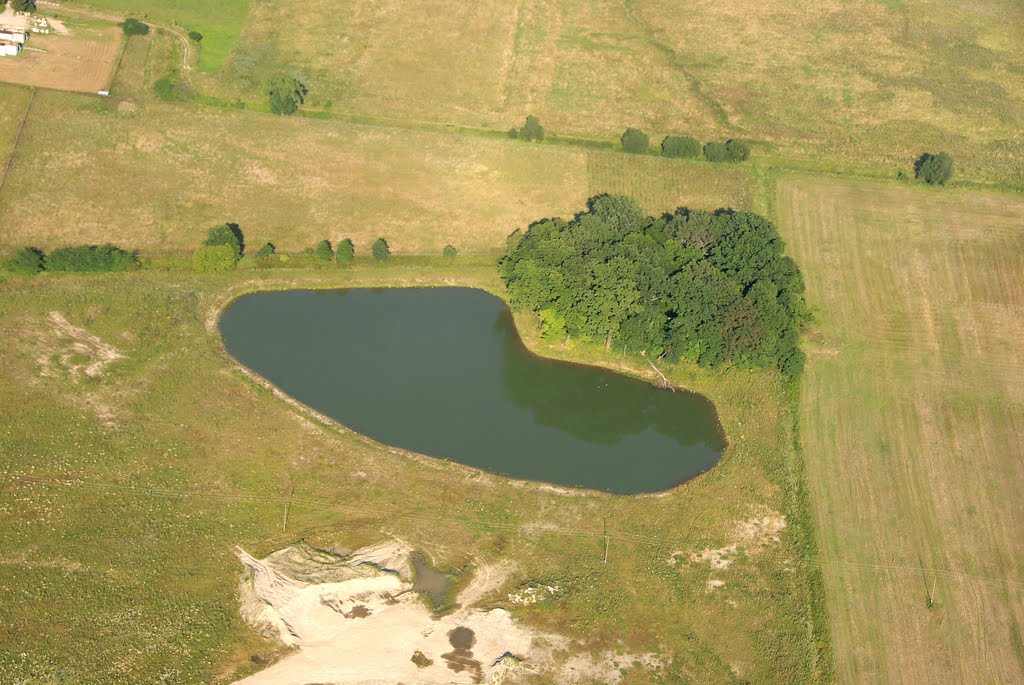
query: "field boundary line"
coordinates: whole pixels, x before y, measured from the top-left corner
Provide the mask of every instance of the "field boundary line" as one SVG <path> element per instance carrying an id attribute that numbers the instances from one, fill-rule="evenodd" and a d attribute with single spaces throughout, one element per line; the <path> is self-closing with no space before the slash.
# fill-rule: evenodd
<path id="1" fill-rule="evenodd" d="M 30 96 L 29 101 L 15 137 L 10 154 L 2 174 L 0 174 L 0 195 L 3 192 L 8 175 L 13 163 L 21 137 L 34 103 L 37 89 L 33 87 Z"/>

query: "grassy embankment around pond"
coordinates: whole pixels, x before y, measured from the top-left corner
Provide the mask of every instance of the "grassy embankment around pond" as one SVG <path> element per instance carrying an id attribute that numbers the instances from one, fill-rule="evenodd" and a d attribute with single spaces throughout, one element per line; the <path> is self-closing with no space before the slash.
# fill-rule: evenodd
<path id="1" fill-rule="evenodd" d="M 6 547 L 0 579 L 12 599 L 2 607 L 4 624 L 15 627 L 0 653 L 0 675 L 18 677 L 30 671 L 87 682 L 105 682 L 124 677 L 146 682 L 167 671 L 176 682 L 225 681 L 275 652 L 273 646 L 256 640 L 237 616 L 235 589 L 240 568 L 230 549 L 236 544 L 258 554 L 295 541 L 355 547 L 395 534 L 427 552 L 441 570 L 465 574 L 484 561 L 512 558 L 520 564 L 507 589 L 541 580 L 567 588 L 558 598 L 526 607 L 513 606 L 499 592 L 489 599 L 528 623 L 574 637 L 582 650 L 657 654 L 663 667 L 653 673 L 625 668 L 625 682 L 731 681 L 736 670 L 755 681 L 803 678 L 824 667 L 807 636 L 809 585 L 804 503 L 792 496 L 798 478 L 786 392 L 775 374 L 665 367 L 670 378 L 714 400 L 731 444 L 719 467 L 662 497 L 620 497 L 584 492 L 564 494 L 391 449 L 296 410 L 239 370 L 208 325 L 221 306 L 238 293 L 263 288 L 362 285 L 462 284 L 502 290 L 492 265 L 409 263 L 397 258 L 388 266 L 357 264 L 351 271 L 234 274 L 202 278 L 179 272 L 4 280 L 0 310 L 5 368 L 0 384 L 5 413 L 1 443 L 7 482 L 0 496 Z M 644 377 L 653 373 L 638 360 L 604 359 L 598 351 L 547 348 L 524 323 L 524 339 L 539 353 L 618 366 Z M 786 515 L 778 540 L 745 532 L 745 521 Z M 705 549 L 724 549 L 732 564 L 722 571 L 689 557 Z M 608 563 L 603 562 L 607 521 Z"/>

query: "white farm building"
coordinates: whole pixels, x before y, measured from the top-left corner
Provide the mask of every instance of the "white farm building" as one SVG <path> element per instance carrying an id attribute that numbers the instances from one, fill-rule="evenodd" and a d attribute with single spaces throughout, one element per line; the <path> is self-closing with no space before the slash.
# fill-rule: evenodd
<path id="1" fill-rule="evenodd" d="M 0 42 L 14 43 L 20 45 L 24 44 L 28 40 L 28 35 L 25 31 L 10 29 L 0 29 Z"/>
<path id="2" fill-rule="evenodd" d="M 0 43 L 0 56 L 11 56 L 18 55 L 22 48 L 22 44 L 12 43 Z"/>

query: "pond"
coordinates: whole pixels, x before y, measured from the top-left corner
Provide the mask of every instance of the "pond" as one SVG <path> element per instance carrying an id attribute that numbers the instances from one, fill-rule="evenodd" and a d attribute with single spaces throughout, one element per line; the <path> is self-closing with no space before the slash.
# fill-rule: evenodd
<path id="1" fill-rule="evenodd" d="M 304 404 L 354 430 L 391 445 L 516 478 L 628 494 L 667 490 L 709 469 L 719 458 L 726 444 L 713 405 L 701 395 L 664 389 L 603 369 L 545 359 L 529 353 L 518 336 L 510 311 L 499 297 L 472 288 L 389 288 L 255 293 L 238 298 L 224 313 L 219 324 L 227 349 L 239 362 Z"/>

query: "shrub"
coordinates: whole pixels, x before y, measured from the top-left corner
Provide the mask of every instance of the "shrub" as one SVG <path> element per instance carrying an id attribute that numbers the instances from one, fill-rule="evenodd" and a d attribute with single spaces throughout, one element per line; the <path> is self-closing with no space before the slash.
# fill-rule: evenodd
<path id="1" fill-rule="evenodd" d="M 296 79 L 288 77 L 280 77 L 272 82 L 268 89 L 269 106 L 272 113 L 280 115 L 290 115 L 295 113 L 299 105 L 303 104 L 308 93 L 306 86 Z"/>
<path id="2" fill-rule="evenodd" d="M 338 265 L 350 263 L 354 258 L 355 250 L 354 245 L 351 239 L 346 238 L 338 242 L 336 252 Z"/>
<path id="3" fill-rule="evenodd" d="M 8 271 L 14 274 L 23 276 L 34 275 L 44 270 L 44 253 L 39 249 L 30 247 L 26 247 L 18 250 L 10 256 L 6 262 L 6 267 Z"/>
<path id="4" fill-rule="evenodd" d="M 160 99 L 167 101 L 172 101 L 178 99 L 178 84 L 171 76 L 166 76 L 157 80 L 154 84 L 154 91 Z"/>
<path id="5" fill-rule="evenodd" d="M 525 124 L 519 132 L 519 137 L 529 141 L 534 141 L 539 142 L 544 140 L 544 129 L 540 124 L 539 120 L 536 116 L 530 115 L 526 118 Z"/>
<path id="6" fill-rule="evenodd" d="M 36 0 L 11 0 L 11 8 L 18 12 L 27 12 L 31 13 L 36 11 Z M 4 4 L 0 1 L 0 8 L 1 10 Z"/>
<path id="7" fill-rule="evenodd" d="M 741 140 L 731 139 L 725 143 L 728 162 L 742 162 L 749 158 L 751 151 L 749 145 Z"/>
<path id="8" fill-rule="evenodd" d="M 628 128 L 623 134 L 621 138 L 622 148 L 629 153 L 643 154 L 648 152 L 649 148 L 649 139 L 648 135 L 638 129 Z"/>
<path id="9" fill-rule="evenodd" d="M 386 260 L 390 255 L 390 249 L 386 240 L 382 237 L 373 242 L 371 249 L 371 252 L 374 259 L 380 261 Z"/>
<path id="10" fill-rule="evenodd" d="M 193 42 L 200 43 L 203 39 L 203 34 L 194 30 L 188 31 L 188 36 Z"/>
<path id="11" fill-rule="evenodd" d="M 213 227 L 209 229 L 207 238 L 203 244 L 207 246 L 229 245 L 232 249 L 235 256 L 236 261 L 244 254 L 244 237 L 238 225 L 233 223 L 225 223 Z"/>
<path id="12" fill-rule="evenodd" d="M 145 35 L 149 33 L 150 27 L 146 24 L 134 18 L 127 18 L 121 25 L 124 34 L 129 36 L 140 35 Z"/>
<path id="13" fill-rule="evenodd" d="M 518 128 L 512 127 L 507 132 L 508 137 L 513 140 L 518 138 L 519 132 Z"/>
<path id="14" fill-rule="evenodd" d="M 728 160 L 729 155 L 727 147 L 725 143 L 714 142 L 710 142 L 704 145 L 704 155 L 707 160 L 711 162 L 723 162 Z"/>
<path id="15" fill-rule="evenodd" d="M 954 176 L 954 165 L 952 157 L 943 151 L 935 155 L 928 153 L 922 154 L 915 163 L 915 178 L 931 185 L 944 185 Z"/>
<path id="16" fill-rule="evenodd" d="M 450 245 L 446 245 L 444 248 L 442 253 L 443 257 L 451 259 L 457 256 L 457 250 L 454 246 Z"/>
<path id="17" fill-rule="evenodd" d="M 267 242 L 257 251 L 255 255 L 257 259 L 267 259 L 275 254 L 276 248 L 272 242 Z"/>
<path id="18" fill-rule="evenodd" d="M 325 239 L 317 243 L 314 248 L 314 254 L 317 260 L 320 261 L 329 262 L 333 260 L 334 256 L 334 251 L 329 240 Z"/>
<path id="19" fill-rule="evenodd" d="M 129 252 L 110 244 L 100 246 L 90 245 L 60 248 L 54 251 L 45 258 L 45 269 L 52 271 L 77 272 L 123 272 L 136 268 L 139 264 L 137 252 Z"/>
<path id="20" fill-rule="evenodd" d="M 192 264 L 194 270 L 201 273 L 224 272 L 233 270 L 238 260 L 232 246 L 227 244 L 220 244 L 214 245 L 204 244 L 193 253 Z"/>
<path id="21" fill-rule="evenodd" d="M 691 136 L 666 136 L 662 142 L 662 152 L 663 156 L 673 158 L 694 158 L 700 156 L 702 150 L 700 142 Z"/>

